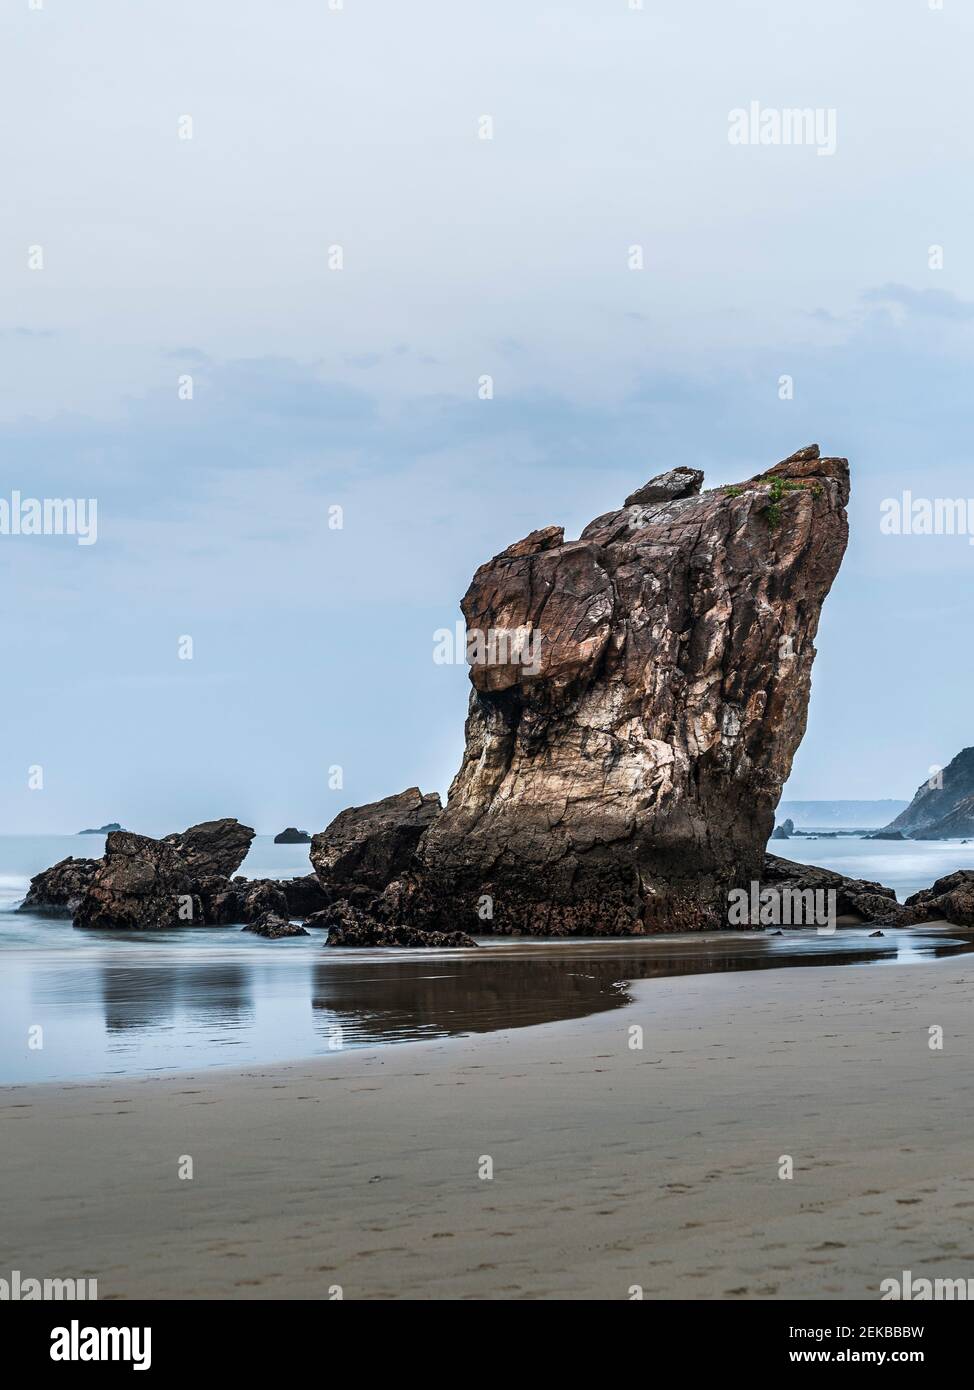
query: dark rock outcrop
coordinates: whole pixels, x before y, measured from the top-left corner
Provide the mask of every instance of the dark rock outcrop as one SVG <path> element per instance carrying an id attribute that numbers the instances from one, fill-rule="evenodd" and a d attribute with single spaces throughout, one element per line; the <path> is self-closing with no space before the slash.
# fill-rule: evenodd
<path id="1" fill-rule="evenodd" d="M 559 528 L 547 528 L 506 549 L 478 570 L 462 603 L 468 633 L 483 634 L 481 647 L 468 648 L 472 684 L 464 758 L 444 809 L 423 836 L 411 876 L 423 885 L 416 901 L 435 904 L 433 926 L 478 922 L 478 905 L 489 898 L 493 932 L 619 933 L 708 928 L 722 925 L 728 888 L 759 877 L 775 808 L 804 730 L 817 620 L 847 544 L 848 465 L 844 459 L 823 459 L 812 445 L 748 482 L 701 494 L 695 470 L 671 470 L 632 494 L 626 505 L 593 520 L 578 540 L 565 542 Z M 332 882 L 333 862 L 312 847 L 312 859 L 324 884 Z M 361 863 L 349 852 L 343 868 L 354 876 Z"/>
<path id="2" fill-rule="evenodd" d="M 120 823 L 110 823 L 98 828 L 88 828 L 77 833 L 82 835 L 101 834 L 107 834 L 115 831 L 119 831 L 123 828 Z"/>
<path id="3" fill-rule="evenodd" d="M 415 853 L 420 839 L 441 812 L 439 794 L 424 795 L 415 787 L 375 803 L 343 810 L 325 830 L 313 836 L 310 859 L 321 884 L 335 896 L 375 894 L 400 875 L 414 866 Z"/>
<path id="4" fill-rule="evenodd" d="M 172 927 L 202 922 L 203 913 L 195 876 L 190 873 L 171 842 L 157 840 L 127 832 L 113 832 L 107 839 L 105 856 L 100 863 L 74 916 L 76 926 L 88 928 L 135 929 Z"/>
<path id="5" fill-rule="evenodd" d="M 28 893 L 19 910 L 54 916 L 73 916 L 98 868 L 100 860 L 77 858 L 69 856 L 31 879 Z"/>
<path id="6" fill-rule="evenodd" d="M 165 837 L 161 843 L 171 845 L 189 874 L 198 877 L 210 875 L 231 876 L 235 874 L 246 857 L 255 834 L 254 830 L 231 818 L 225 818 L 195 825 L 183 832 Z"/>
<path id="7" fill-rule="evenodd" d="M 879 921 L 892 922 L 902 915 L 903 909 L 896 900 L 895 890 L 873 881 L 848 878 L 834 871 L 795 862 L 766 853 L 761 878 L 762 886 L 795 892 L 832 890 L 836 892 L 835 907 L 837 917 L 854 916 L 865 922 Z"/>
<path id="8" fill-rule="evenodd" d="M 243 920 L 253 922 L 263 915 L 270 913 L 285 917 L 290 916 L 287 895 L 275 880 L 256 880 L 238 886 L 238 898 L 240 905 L 240 915 Z"/>
<path id="9" fill-rule="evenodd" d="M 867 840 L 903 842 L 908 838 L 900 831 L 877 831 L 862 837 Z"/>
<path id="10" fill-rule="evenodd" d="M 298 917 L 306 917 L 326 907 L 332 899 L 330 894 L 324 889 L 315 874 L 309 874 L 296 878 L 277 881 L 277 885 L 285 895 L 288 915 Z"/>
<path id="11" fill-rule="evenodd" d="M 930 889 L 922 890 L 906 899 L 905 909 L 908 923 L 919 923 L 937 920 L 945 920 L 955 925 L 974 927 L 974 870 L 958 870 L 937 880 Z"/>
<path id="12" fill-rule="evenodd" d="M 252 921 L 263 912 L 270 911 L 289 917 L 305 917 L 327 906 L 332 897 L 322 888 L 315 875 L 307 875 L 291 880 L 280 880 L 210 877 L 201 880 L 197 886 L 203 907 L 203 919 L 206 924 L 218 925 Z"/>
<path id="13" fill-rule="evenodd" d="M 327 947 L 361 948 L 366 947 L 384 947 L 444 949 L 475 948 L 478 943 L 461 931 L 432 931 L 409 926 L 384 926 L 374 923 L 366 926 L 351 927 L 343 926 L 331 929 L 325 943 Z"/>
<path id="14" fill-rule="evenodd" d="M 363 948 L 371 947 L 430 948 L 447 949 L 476 947 L 477 943 L 462 931 L 444 931 L 428 930 L 412 925 L 392 925 L 380 922 L 369 914 L 342 901 L 312 918 L 310 925 L 328 927 L 328 935 L 325 945 L 329 947 Z"/>
<path id="15" fill-rule="evenodd" d="M 272 940 L 311 935 L 304 927 L 290 922 L 285 918 L 273 912 L 264 912 L 251 923 L 243 927 L 242 930 Z"/>
<path id="16" fill-rule="evenodd" d="M 312 837 L 308 832 L 296 829 L 295 827 L 288 827 L 274 837 L 273 843 L 278 844 L 310 844 Z"/>
<path id="17" fill-rule="evenodd" d="M 370 913 L 356 907 L 344 898 L 305 920 L 307 928 L 327 928 L 328 934 L 325 945 L 332 947 L 362 948 L 369 947 L 443 948 L 465 948 L 476 947 L 477 943 L 463 932 L 430 930 L 413 924 L 383 922 Z"/>
<path id="18" fill-rule="evenodd" d="M 901 832 L 905 838 L 927 840 L 958 838 L 974 835 L 974 747 L 964 749 L 938 774 L 921 783 L 909 806 L 883 829 L 882 836 L 886 839 L 886 832 Z"/>
<path id="19" fill-rule="evenodd" d="M 74 914 L 75 926 L 90 928 L 145 929 L 202 924 L 208 919 L 203 899 L 210 903 L 219 897 L 220 881 L 236 871 L 248 851 L 255 832 L 232 819 L 197 824 L 185 832 L 158 840 L 125 832 L 113 832 L 107 838 L 104 858 L 98 863 Z"/>

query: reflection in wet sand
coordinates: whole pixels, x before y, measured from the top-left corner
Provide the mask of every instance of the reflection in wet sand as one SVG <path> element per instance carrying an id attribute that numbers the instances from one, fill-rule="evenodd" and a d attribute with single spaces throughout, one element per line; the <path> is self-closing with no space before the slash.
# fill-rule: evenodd
<path id="1" fill-rule="evenodd" d="M 8 937 L 0 979 L 0 1083 L 267 1063 L 320 1054 L 335 1049 L 487 1032 L 583 1017 L 628 1003 L 627 983 L 656 977 L 788 967 L 922 962 L 974 949 L 974 935 L 953 929 L 892 932 L 880 939 L 861 928 L 822 938 L 813 932 L 761 933 L 590 940 L 482 939 L 477 951 L 341 951 L 323 948 L 324 933 L 273 944 L 227 927 L 120 937 L 105 933 L 78 934 L 69 927 L 18 919 Z M 43 1049 L 28 1048 L 24 1040 L 39 1023 L 44 1029 Z"/>
<path id="2" fill-rule="evenodd" d="M 377 952 L 352 952 L 313 967 L 312 996 L 316 1031 L 334 1044 L 334 1027 L 341 1027 L 343 1044 L 446 1036 L 547 1023 L 623 1006 L 630 1001 L 627 983 L 648 978 L 786 967 L 875 964 L 884 961 L 919 961 L 971 951 L 974 943 L 964 932 L 948 938 L 936 933 L 899 933 L 879 942 L 858 931 L 831 937 L 802 932 L 776 938 L 766 934 L 736 935 L 703 941 L 684 937 L 589 942 L 483 941 L 477 954 L 438 954 L 434 959 L 414 952 L 400 958 Z"/>

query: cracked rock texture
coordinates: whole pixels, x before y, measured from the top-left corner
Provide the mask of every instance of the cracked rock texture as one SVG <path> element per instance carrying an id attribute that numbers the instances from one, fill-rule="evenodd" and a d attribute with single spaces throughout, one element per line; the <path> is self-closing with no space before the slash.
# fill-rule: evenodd
<path id="1" fill-rule="evenodd" d="M 479 567 L 461 604 L 468 631 L 521 634 L 519 642 L 486 644 L 487 660 L 472 666 L 465 753 L 444 810 L 430 822 L 418 846 L 418 893 L 428 924 L 475 927 L 487 895 L 493 916 L 482 929 L 504 932 L 604 934 L 717 927 L 723 923 L 728 888 L 760 878 L 774 811 L 804 731 L 818 618 L 847 546 L 848 463 L 809 447 L 742 483 L 702 493 L 700 471 L 676 468 L 649 481 L 618 508 L 594 519 L 574 542 L 553 526 L 534 532 Z M 315 861 L 324 883 L 334 879 Z"/>
<path id="2" fill-rule="evenodd" d="M 204 900 L 215 886 L 225 884 L 245 858 L 255 831 L 230 818 L 202 823 L 159 840 L 125 831 L 111 832 L 106 839 L 105 856 L 98 862 L 74 913 L 75 926 L 90 928 L 152 929 L 185 925 L 187 920 L 201 924 L 206 918 Z M 184 916 L 188 905 L 192 915 Z"/>
<path id="3" fill-rule="evenodd" d="M 320 881 L 335 896 L 367 896 L 383 890 L 388 883 L 413 864 L 415 851 L 424 833 L 441 811 L 440 797 L 437 793 L 424 794 L 414 787 L 375 803 L 343 810 L 324 830 L 313 837 L 309 857 Z"/>

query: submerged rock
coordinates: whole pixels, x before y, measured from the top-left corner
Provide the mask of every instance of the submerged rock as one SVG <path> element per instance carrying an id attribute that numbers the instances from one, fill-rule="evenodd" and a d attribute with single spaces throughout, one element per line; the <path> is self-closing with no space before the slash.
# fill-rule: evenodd
<path id="1" fill-rule="evenodd" d="M 73 916 L 98 868 L 100 861 L 94 859 L 76 858 L 70 856 L 31 878 L 28 894 L 18 910 L 54 916 Z"/>
<path id="2" fill-rule="evenodd" d="M 285 918 L 273 912 L 264 912 L 256 920 L 242 928 L 243 931 L 252 933 L 271 940 L 311 935 L 303 926 L 292 923 Z"/>

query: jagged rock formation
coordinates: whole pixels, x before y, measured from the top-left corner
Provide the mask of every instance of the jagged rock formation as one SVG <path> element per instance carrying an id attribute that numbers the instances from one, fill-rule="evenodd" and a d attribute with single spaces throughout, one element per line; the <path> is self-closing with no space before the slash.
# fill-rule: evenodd
<path id="1" fill-rule="evenodd" d="M 99 860 L 75 858 L 70 856 L 31 878 L 28 894 L 18 910 L 54 916 L 73 916 L 77 909 L 99 865 Z"/>
<path id="2" fill-rule="evenodd" d="M 181 833 L 175 833 L 163 838 L 161 843 L 172 847 L 189 874 L 197 877 L 212 876 L 230 876 L 236 873 L 248 852 L 256 832 L 231 817 L 198 824 Z M 106 855 L 109 848 L 106 844 Z"/>
<path id="3" fill-rule="evenodd" d="M 974 747 L 963 749 L 938 775 L 921 783 L 910 805 L 879 833 L 885 839 L 888 832 L 901 832 L 906 838 L 927 840 L 969 837 L 974 835 Z"/>
<path id="4" fill-rule="evenodd" d="M 790 861 L 771 854 L 765 854 L 760 886 L 795 892 L 834 890 L 836 894 L 835 907 L 837 917 L 853 916 L 865 922 L 880 921 L 887 923 L 894 922 L 903 910 L 897 902 L 894 890 L 873 881 L 848 878 L 834 871 Z"/>
<path id="5" fill-rule="evenodd" d="M 904 918 L 900 925 L 914 924 L 942 919 L 954 924 L 974 928 L 974 870 L 959 870 L 937 880 L 930 889 L 920 891 L 906 899 Z"/>
<path id="6" fill-rule="evenodd" d="M 313 837 L 310 858 L 319 880 L 333 896 L 367 900 L 384 889 L 391 880 L 413 867 L 416 849 L 424 833 L 441 812 L 439 794 L 423 794 L 414 787 L 374 803 L 341 811 L 326 829 Z"/>
<path id="7" fill-rule="evenodd" d="M 107 837 L 104 858 L 99 861 L 73 916 L 76 927 L 141 929 L 200 924 L 206 919 L 203 901 L 217 896 L 223 883 L 240 867 L 255 833 L 232 818 L 204 823 L 160 840 L 125 832 L 114 832 Z"/>
<path id="8" fill-rule="evenodd" d="M 282 919 L 306 917 L 327 907 L 333 898 L 313 873 L 287 880 L 247 879 L 233 874 L 247 854 L 255 832 L 231 818 L 201 824 L 159 840 L 120 831 L 109 835 L 102 860 L 67 858 L 32 879 L 30 889 L 19 911 L 72 916 L 79 927 L 146 929 L 171 926 L 223 925 L 258 922 L 269 914 Z"/>
<path id="9" fill-rule="evenodd" d="M 294 827 L 288 827 L 274 837 L 273 843 L 278 844 L 302 844 L 306 843 L 310 844 L 312 838 L 308 832 L 300 830 Z"/>
<path id="10" fill-rule="evenodd" d="M 433 821 L 419 845 L 412 904 L 427 925 L 475 924 L 484 898 L 490 898 L 494 932 L 619 933 L 721 926 L 729 887 L 759 877 L 776 805 L 804 730 L 817 620 L 847 544 L 848 464 L 811 446 L 747 482 L 701 494 L 702 473 L 679 468 L 654 479 L 568 542 L 558 526 L 536 531 L 479 568 L 461 605 L 469 633 L 483 635 L 473 653 L 465 754 L 444 811 Z M 330 868 L 312 848 L 312 862 L 327 885 Z"/>

